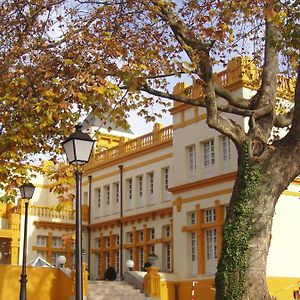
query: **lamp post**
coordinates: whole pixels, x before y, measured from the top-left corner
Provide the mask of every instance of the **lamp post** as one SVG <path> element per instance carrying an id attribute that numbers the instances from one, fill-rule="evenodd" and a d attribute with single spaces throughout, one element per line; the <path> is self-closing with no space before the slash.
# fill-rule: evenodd
<path id="1" fill-rule="evenodd" d="M 24 230 L 23 251 L 22 268 L 22 272 L 20 276 L 20 300 L 26 300 L 27 296 L 26 295 L 26 288 L 27 278 L 26 269 L 27 249 L 27 232 L 28 212 L 28 205 L 29 201 L 32 197 L 35 189 L 34 185 L 30 183 L 25 183 L 18 189 L 20 189 L 21 197 L 24 199 L 26 199 L 25 204 L 25 211 Z"/>
<path id="2" fill-rule="evenodd" d="M 83 300 L 82 270 L 82 215 L 81 211 L 82 193 L 81 187 L 82 177 L 82 166 L 88 162 L 92 152 L 93 146 L 95 142 L 87 133 L 83 133 L 79 124 L 75 128 L 75 132 L 70 135 L 62 144 L 67 157 L 68 162 L 75 166 L 76 190 L 76 230 L 75 253 L 76 277 L 75 283 L 76 289 L 76 300 Z"/>

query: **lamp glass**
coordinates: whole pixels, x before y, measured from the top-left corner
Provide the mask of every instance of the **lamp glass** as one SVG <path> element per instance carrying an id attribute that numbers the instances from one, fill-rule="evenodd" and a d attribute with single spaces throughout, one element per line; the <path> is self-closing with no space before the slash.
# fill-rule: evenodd
<path id="1" fill-rule="evenodd" d="M 20 189 L 21 197 L 23 198 L 30 199 L 32 198 L 35 188 L 36 187 L 32 184 L 30 183 L 26 183 L 24 184 L 20 187 Z"/>
<path id="2" fill-rule="evenodd" d="M 67 140 L 62 143 L 62 145 L 67 156 L 67 159 L 70 164 L 85 164 L 89 161 L 95 141 L 88 134 L 81 131 L 81 126 L 76 126 L 76 131 L 67 138 Z"/>
<path id="3" fill-rule="evenodd" d="M 134 261 L 132 260 L 127 260 L 126 262 L 126 266 L 129 268 L 133 268 L 134 264 Z"/>
<path id="4" fill-rule="evenodd" d="M 61 256 L 58 256 L 57 260 L 57 264 L 60 265 L 64 265 L 66 262 L 66 257 L 63 255 L 59 255 Z"/>

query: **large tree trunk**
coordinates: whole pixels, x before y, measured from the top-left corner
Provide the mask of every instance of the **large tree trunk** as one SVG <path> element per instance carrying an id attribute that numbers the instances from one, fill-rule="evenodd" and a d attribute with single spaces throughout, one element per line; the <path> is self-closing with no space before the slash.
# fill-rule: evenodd
<path id="1" fill-rule="evenodd" d="M 263 161 L 249 159 L 247 147 L 244 147 L 239 150 L 239 163 L 237 175 L 231 200 L 223 230 L 223 241 L 221 257 L 218 264 L 218 269 L 215 280 L 216 290 L 216 300 L 260 300 L 271 299 L 266 283 L 266 265 L 271 237 L 272 220 L 278 198 L 297 174 L 299 166 L 297 147 L 292 147 L 287 145 L 283 148 L 274 151 L 269 148 L 267 156 Z"/>

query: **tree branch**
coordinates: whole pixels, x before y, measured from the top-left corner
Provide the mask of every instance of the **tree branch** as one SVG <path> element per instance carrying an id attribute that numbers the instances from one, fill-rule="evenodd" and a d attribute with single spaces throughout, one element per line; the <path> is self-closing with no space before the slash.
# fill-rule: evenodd
<path id="1" fill-rule="evenodd" d="M 294 114 L 293 114 L 291 130 L 289 131 L 288 136 L 289 136 L 296 140 L 300 140 L 300 60 L 299 58 L 298 65 L 298 71 L 296 83 L 295 98 Z"/>
<path id="2" fill-rule="evenodd" d="M 250 100 L 248 100 L 242 97 L 239 97 L 235 95 L 220 85 L 216 84 L 214 84 L 216 94 L 221 97 L 228 101 L 229 104 L 240 108 L 244 108 L 246 109 L 250 108 L 251 104 Z"/>

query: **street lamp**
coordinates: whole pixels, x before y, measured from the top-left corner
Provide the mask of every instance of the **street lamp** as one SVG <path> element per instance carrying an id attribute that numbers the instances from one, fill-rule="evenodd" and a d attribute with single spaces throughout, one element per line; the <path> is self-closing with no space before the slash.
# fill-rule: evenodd
<path id="1" fill-rule="evenodd" d="M 75 254 L 76 276 L 76 300 L 83 300 L 82 270 L 82 223 L 81 204 L 82 192 L 81 188 L 82 176 L 82 166 L 88 162 L 90 158 L 95 140 L 92 139 L 87 133 L 83 133 L 81 129 L 82 126 L 78 125 L 74 127 L 76 128 L 75 132 L 68 137 L 62 144 L 67 157 L 69 163 L 75 166 L 76 188 L 76 233 Z"/>
<path id="2" fill-rule="evenodd" d="M 20 300 L 26 300 L 27 296 L 26 295 L 26 288 L 27 278 L 26 269 L 27 249 L 27 232 L 28 212 L 28 204 L 34 193 L 35 188 L 33 184 L 29 183 L 25 183 L 18 189 L 20 189 L 21 197 L 24 199 L 26 199 L 25 204 L 25 210 L 24 231 L 23 250 L 22 271 L 20 278 Z"/>
<path id="3" fill-rule="evenodd" d="M 66 257 L 64 255 L 60 255 L 59 257 L 58 255 L 57 261 L 57 265 L 59 268 L 63 268 L 65 263 L 66 263 Z"/>

